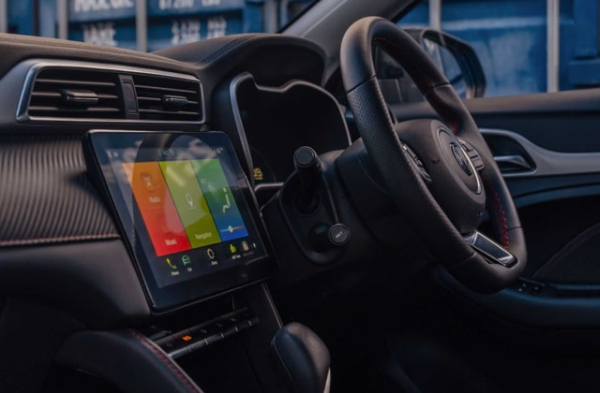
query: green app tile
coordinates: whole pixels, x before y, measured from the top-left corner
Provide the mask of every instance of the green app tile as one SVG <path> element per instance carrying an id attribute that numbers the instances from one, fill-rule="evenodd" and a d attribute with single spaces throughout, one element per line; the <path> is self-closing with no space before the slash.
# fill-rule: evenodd
<path id="1" fill-rule="evenodd" d="M 219 159 L 192 160 L 192 165 L 195 171 L 212 214 L 220 236 L 223 241 L 228 241 L 248 236 L 248 232 L 245 224 L 232 192 L 221 163 Z"/>
<path id="2" fill-rule="evenodd" d="M 167 184 L 191 245 L 193 248 L 197 248 L 210 245 L 221 242 L 221 238 L 217 229 L 206 200 L 200 187 L 193 167 L 190 161 L 163 161 L 159 164 L 165 177 Z"/>

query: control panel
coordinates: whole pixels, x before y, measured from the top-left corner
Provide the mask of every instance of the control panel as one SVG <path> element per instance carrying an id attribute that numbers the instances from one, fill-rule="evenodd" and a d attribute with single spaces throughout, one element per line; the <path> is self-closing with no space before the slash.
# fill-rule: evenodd
<path id="1" fill-rule="evenodd" d="M 235 311 L 217 318 L 171 334 L 167 333 L 153 336 L 155 343 L 161 347 L 171 358 L 175 359 L 206 347 L 233 335 L 237 334 L 258 324 L 260 319 L 252 314 L 248 308 Z"/>

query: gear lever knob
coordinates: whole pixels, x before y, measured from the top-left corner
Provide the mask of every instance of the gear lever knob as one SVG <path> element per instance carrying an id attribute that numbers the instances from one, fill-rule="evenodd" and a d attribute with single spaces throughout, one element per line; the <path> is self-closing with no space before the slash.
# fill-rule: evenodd
<path id="1" fill-rule="evenodd" d="M 278 330 L 272 341 L 272 349 L 282 374 L 293 392 L 298 393 L 329 393 L 330 383 L 330 354 L 325 344 L 310 328 L 298 323 L 291 323 Z"/>

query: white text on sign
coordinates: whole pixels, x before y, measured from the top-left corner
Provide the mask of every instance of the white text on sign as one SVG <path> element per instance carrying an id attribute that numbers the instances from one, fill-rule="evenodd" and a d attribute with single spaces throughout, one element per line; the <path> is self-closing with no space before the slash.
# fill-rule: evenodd
<path id="1" fill-rule="evenodd" d="M 101 11 L 117 9 L 121 9 L 132 8 L 135 6 L 135 2 L 132 0 L 74 0 L 74 4 L 73 9 L 74 13 L 82 13 L 94 11 Z"/>
<path id="2" fill-rule="evenodd" d="M 116 31 L 112 22 L 108 22 L 106 23 L 99 23 L 85 24 L 82 26 L 83 30 L 83 40 L 84 42 L 98 45 L 111 46 L 115 47 L 119 45 L 116 39 L 115 40 Z"/>

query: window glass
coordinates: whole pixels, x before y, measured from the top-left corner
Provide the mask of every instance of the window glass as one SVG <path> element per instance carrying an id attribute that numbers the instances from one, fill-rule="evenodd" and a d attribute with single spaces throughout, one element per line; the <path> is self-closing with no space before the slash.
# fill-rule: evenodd
<path id="1" fill-rule="evenodd" d="M 135 21 L 139 6 L 135 0 L 7 0 L 7 12 L 8 32 L 12 33 L 69 39 L 102 45 L 151 51 L 171 46 L 232 34 L 255 32 L 275 32 L 318 0 L 145 0 L 146 12 L 140 13 L 142 21 Z M 145 22 L 148 28 L 145 37 L 137 37 L 136 30 L 137 22 Z M 61 29 L 61 8 L 67 19 L 67 29 Z"/>
<path id="2" fill-rule="evenodd" d="M 499 96 L 581 88 L 600 86 L 599 26 L 600 12 L 598 0 L 563 0 L 559 2 L 558 23 L 554 24 L 548 0 L 442 0 L 439 18 L 442 30 L 467 42 L 474 48 L 482 64 L 487 82 L 486 96 Z M 429 1 L 425 0 L 398 22 L 401 27 L 417 26 L 425 27 L 430 25 Z M 548 50 L 548 29 L 553 30 L 558 25 L 558 40 L 549 42 L 558 53 L 558 66 L 553 67 L 548 65 L 552 60 Z"/>

